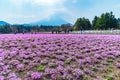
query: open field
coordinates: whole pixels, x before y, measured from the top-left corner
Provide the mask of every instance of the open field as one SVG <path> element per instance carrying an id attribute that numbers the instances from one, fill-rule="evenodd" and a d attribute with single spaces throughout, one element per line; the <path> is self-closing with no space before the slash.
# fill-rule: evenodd
<path id="1" fill-rule="evenodd" d="M 0 80 L 120 80 L 120 35 L 106 35 L 86 34 L 36 34 L 16 34 L 18 35 L 10 34 L 1 34 L 0 37 Z"/>

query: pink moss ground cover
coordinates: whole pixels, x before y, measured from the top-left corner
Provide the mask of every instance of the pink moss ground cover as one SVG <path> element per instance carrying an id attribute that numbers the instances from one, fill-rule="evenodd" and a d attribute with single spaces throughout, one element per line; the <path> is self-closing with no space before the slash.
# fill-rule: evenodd
<path id="1" fill-rule="evenodd" d="M 15 35 L 11 34 L 8 34 L 4 35 L 0 35 L 0 80 L 120 80 L 120 35 L 94 35 L 86 34 L 88 35 L 72 34 L 23 34 L 25 35 L 19 34 Z"/>

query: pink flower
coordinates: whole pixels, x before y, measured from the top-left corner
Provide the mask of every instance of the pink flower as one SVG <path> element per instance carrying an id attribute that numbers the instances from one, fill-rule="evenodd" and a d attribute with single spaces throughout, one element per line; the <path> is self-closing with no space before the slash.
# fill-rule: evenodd
<path id="1" fill-rule="evenodd" d="M 8 64 L 17 65 L 20 63 L 18 60 L 13 60 L 8 62 L 10 63 Z"/>
<path id="2" fill-rule="evenodd" d="M 94 57 L 96 58 L 100 58 L 102 57 L 98 54 L 95 54 Z"/>
<path id="3" fill-rule="evenodd" d="M 8 79 L 10 80 L 23 80 L 21 78 L 13 77 L 13 78 Z"/>
<path id="4" fill-rule="evenodd" d="M 59 65 L 64 65 L 64 62 L 62 61 L 57 61 L 56 64 Z"/>
<path id="5" fill-rule="evenodd" d="M 57 73 L 57 70 L 52 68 L 46 68 L 45 71 L 46 74 L 50 74 Z"/>
<path id="6" fill-rule="evenodd" d="M 52 74 L 51 77 L 52 79 L 56 79 L 56 74 Z"/>
<path id="7" fill-rule="evenodd" d="M 17 55 L 17 51 L 13 51 L 11 52 L 10 53 L 11 58 L 12 57 L 16 55 Z"/>
<path id="8" fill-rule="evenodd" d="M 35 72 L 31 74 L 31 78 L 34 79 L 40 79 L 42 76 L 42 74 L 38 72 Z"/>
<path id="9" fill-rule="evenodd" d="M 78 76 L 79 76 L 83 75 L 83 71 L 80 69 L 77 68 L 73 70 L 73 74 L 74 73 Z"/>
<path id="10" fill-rule="evenodd" d="M 24 64 L 18 64 L 17 67 L 18 70 L 22 70 L 24 68 Z"/>
<path id="11" fill-rule="evenodd" d="M 4 76 L 0 76 L 0 80 L 5 80 L 5 77 Z"/>
<path id="12" fill-rule="evenodd" d="M 57 70 L 62 71 L 64 70 L 64 67 L 60 65 L 57 67 Z"/>
<path id="13" fill-rule="evenodd" d="M 2 57 L 0 57 L 0 61 L 3 61 L 4 58 Z"/>
<path id="14" fill-rule="evenodd" d="M 17 77 L 15 73 L 9 73 L 8 75 L 8 79 L 9 78 Z"/>
<path id="15" fill-rule="evenodd" d="M 116 63 L 116 65 L 119 69 L 120 67 L 120 63 Z"/>

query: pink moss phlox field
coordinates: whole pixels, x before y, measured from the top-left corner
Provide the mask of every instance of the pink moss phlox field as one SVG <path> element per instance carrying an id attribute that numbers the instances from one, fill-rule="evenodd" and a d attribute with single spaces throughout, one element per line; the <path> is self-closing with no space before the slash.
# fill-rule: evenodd
<path id="1" fill-rule="evenodd" d="M 110 71 L 114 69 L 114 70 L 113 74 L 116 73 L 116 77 L 112 74 L 112 78 L 117 79 L 115 80 L 120 79 L 119 74 L 120 76 L 120 35 L 104 35 L 80 34 L 23 34 L 15 34 L 17 35 L 11 34 L 1 34 L 0 37 L 0 80 L 89 80 L 87 79 L 94 80 L 103 80 L 105 75 L 109 75 L 111 73 Z"/>

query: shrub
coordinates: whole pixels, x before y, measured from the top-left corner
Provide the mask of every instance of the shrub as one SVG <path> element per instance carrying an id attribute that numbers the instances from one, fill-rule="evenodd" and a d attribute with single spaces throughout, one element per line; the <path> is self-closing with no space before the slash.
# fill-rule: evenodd
<path id="1" fill-rule="evenodd" d="M 45 66 L 43 65 L 41 65 L 37 67 L 37 71 L 44 71 L 45 70 Z"/>

